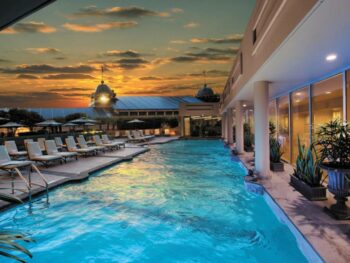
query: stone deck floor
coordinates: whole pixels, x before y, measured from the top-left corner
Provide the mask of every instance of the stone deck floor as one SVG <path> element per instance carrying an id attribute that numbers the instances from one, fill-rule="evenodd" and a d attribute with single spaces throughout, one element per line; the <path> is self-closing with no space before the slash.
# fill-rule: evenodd
<path id="1" fill-rule="evenodd" d="M 327 191 L 328 201 L 310 201 L 303 196 L 289 185 L 290 175 L 293 171 L 293 167 L 289 164 L 285 164 L 285 172 L 271 172 L 270 178 L 266 180 L 261 180 L 257 182 L 262 185 L 281 209 L 282 209 L 292 222 L 326 262 L 337 263 L 350 262 L 350 221 L 339 221 L 332 218 L 322 211 L 324 207 L 335 203 L 333 196 Z M 238 156 L 248 169 L 253 169 L 253 153 L 244 153 L 246 154 Z M 349 200 L 347 205 L 350 206 Z"/>

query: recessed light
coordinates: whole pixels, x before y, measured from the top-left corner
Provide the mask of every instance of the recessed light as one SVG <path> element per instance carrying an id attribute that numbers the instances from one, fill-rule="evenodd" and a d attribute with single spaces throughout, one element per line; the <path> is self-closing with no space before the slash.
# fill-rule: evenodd
<path id="1" fill-rule="evenodd" d="M 337 54 L 333 53 L 334 54 L 330 54 L 326 56 L 326 60 L 330 62 L 333 61 L 335 61 L 337 58 Z"/>
<path id="2" fill-rule="evenodd" d="M 301 101 L 299 100 L 294 101 L 297 103 L 298 103 Z"/>
<path id="3" fill-rule="evenodd" d="M 241 105 L 244 107 L 247 107 L 247 105 L 245 104 Z"/>
<path id="4" fill-rule="evenodd" d="M 299 92 L 297 92 L 296 95 L 299 96 L 302 94 Z"/>
<path id="5" fill-rule="evenodd" d="M 328 91 L 324 93 L 328 94 L 331 94 L 333 92 L 330 91 Z"/>

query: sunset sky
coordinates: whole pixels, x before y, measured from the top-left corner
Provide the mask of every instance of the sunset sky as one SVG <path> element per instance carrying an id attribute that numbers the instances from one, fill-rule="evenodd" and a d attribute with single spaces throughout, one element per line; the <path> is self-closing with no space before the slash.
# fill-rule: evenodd
<path id="1" fill-rule="evenodd" d="M 105 82 L 119 95 L 194 95 L 204 82 L 203 71 L 207 72 L 207 82 L 217 92 L 221 92 L 234 59 L 243 33 L 256 0 L 101 0 L 97 1 L 83 0 L 57 0 L 57 1 L 0 33 L 0 107 L 83 107 L 89 104 L 91 94 L 99 83 L 101 65 L 105 66 Z"/>

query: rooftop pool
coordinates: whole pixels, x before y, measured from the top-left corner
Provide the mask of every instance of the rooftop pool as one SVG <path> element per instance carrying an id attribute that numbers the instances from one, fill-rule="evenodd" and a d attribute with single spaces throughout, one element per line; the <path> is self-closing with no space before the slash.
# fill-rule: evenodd
<path id="1" fill-rule="evenodd" d="M 28 262 L 57 263 L 84 262 L 167 262 L 241 262 L 307 262 L 299 249 L 295 238 L 287 227 L 279 221 L 261 196 L 254 195 L 245 190 L 243 180 L 244 172 L 236 161 L 231 160 L 230 152 L 219 140 L 180 141 L 167 144 L 152 146 L 150 151 L 137 157 L 131 161 L 122 163 L 94 174 L 86 181 L 76 184 L 63 186 L 50 193 L 50 205 L 46 205 L 44 196 L 36 199 L 29 214 L 28 205 L 19 206 L 0 214 L 0 228 L 21 231 L 30 235 L 37 242 L 26 245 L 34 255 Z M 0 262 L 14 262 L 1 257 Z"/>

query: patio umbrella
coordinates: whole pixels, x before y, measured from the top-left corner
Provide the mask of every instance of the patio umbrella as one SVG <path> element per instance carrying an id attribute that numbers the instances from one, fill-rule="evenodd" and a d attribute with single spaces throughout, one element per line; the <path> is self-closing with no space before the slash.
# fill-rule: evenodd
<path id="1" fill-rule="evenodd" d="M 36 126 L 41 127 L 50 127 L 53 134 L 54 130 L 54 127 L 62 126 L 62 123 L 57 122 L 54 120 L 48 120 L 38 123 L 36 123 Z"/>
<path id="2" fill-rule="evenodd" d="M 133 124 L 134 128 L 135 130 L 137 125 L 137 124 L 142 123 L 144 123 L 144 121 L 137 119 L 132 120 L 127 122 L 129 124 Z"/>
<path id="3" fill-rule="evenodd" d="M 12 129 L 16 130 L 16 129 L 20 127 L 22 127 L 26 126 L 15 122 L 8 122 L 8 123 L 1 125 L 0 124 L 0 128 L 7 128 L 9 130 Z M 15 131 L 13 131 L 13 135 L 15 135 Z M 9 135 L 9 131 L 8 131 L 8 135 Z"/>
<path id="4" fill-rule="evenodd" d="M 15 122 L 7 122 L 6 124 L 0 125 L 0 128 L 16 128 L 22 127 L 26 126 Z"/>
<path id="5" fill-rule="evenodd" d="M 144 123 L 144 121 L 137 119 L 135 119 L 133 120 L 127 122 L 131 124 L 136 123 Z"/>
<path id="6" fill-rule="evenodd" d="M 68 122 L 64 124 L 61 126 L 66 127 L 74 127 L 79 125 L 71 122 Z"/>
<path id="7" fill-rule="evenodd" d="M 82 125 L 89 123 L 97 123 L 97 121 L 92 119 L 86 118 L 78 118 L 80 119 L 76 119 L 69 122 Z"/>

